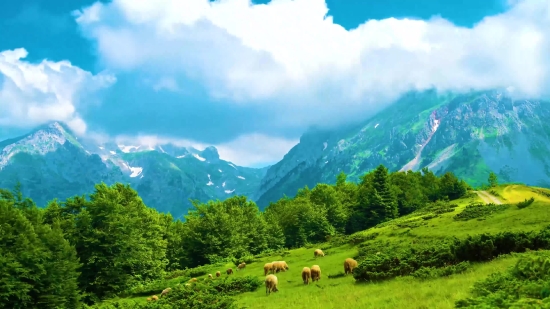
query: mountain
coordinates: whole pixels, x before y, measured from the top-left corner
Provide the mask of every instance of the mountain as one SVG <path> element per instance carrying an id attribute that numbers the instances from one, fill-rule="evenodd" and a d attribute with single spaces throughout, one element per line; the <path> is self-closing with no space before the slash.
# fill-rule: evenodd
<path id="1" fill-rule="evenodd" d="M 119 145 L 112 143 L 99 144 L 90 139 L 77 138 L 65 124 L 54 122 L 37 128 L 28 134 L 20 137 L 0 142 L 0 188 L 13 188 L 18 181 L 25 196 L 29 196 L 39 205 L 44 205 L 55 197 L 62 199 L 73 196 L 92 192 L 94 184 L 101 182 L 108 184 L 116 182 L 129 183 L 140 195 L 146 204 L 164 212 L 169 212 L 176 218 L 181 217 L 191 205 L 188 199 L 197 199 L 203 202 L 213 199 L 222 199 L 239 194 L 250 196 L 257 192 L 258 186 L 268 168 L 260 169 L 241 167 L 220 159 L 216 147 L 208 147 L 202 151 L 189 147 L 179 147 L 172 145 L 158 145 L 154 147 Z"/>
<path id="2" fill-rule="evenodd" d="M 336 130 L 311 130 L 302 136 L 299 143 L 279 162 L 268 169 L 257 193 L 257 204 L 264 206 L 286 194 L 292 197 L 303 185 L 314 186 L 317 182 L 334 183 L 337 174 L 343 171 L 348 174 L 348 179 L 358 181 L 360 176 L 382 163 L 391 170 L 416 171 L 426 167 L 438 174 L 451 171 L 472 185 L 486 183 L 489 172 L 494 171 L 502 182 L 520 182 L 530 185 L 550 187 L 550 102 L 535 100 L 513 100 L 508 91 L 489 91 L 460 94 L 445 93 L 439 94 L 432 90 L 420 93 L 409 93 L 387 108 L 360 125 Z"/>
<path id="3" fill-rule="evenodd" d="M 213 199 L 224 199 L 236 194 L 250 196 L 261 208 L 285 195 L 292 196 L 305 185 L 312 187 L 320 182 L 334 183 L 338 173 L 344 171 L 351 181 L 359 181 L 361 175 L 382 163 L 391 170 L 419 170 L 426 167 L 438 174 L 451 171 L 472 185 L 486 183 L 489 172 L 494 171 L 502 182 L 520 182 L 530 185 L 550 187 L 550 105 L 549 101 L 512 99 L 507 91 L 489 91 L 458 94 L 427 91 L 410 93 L 363 123 L 332 130 L 311 129 L 302 136 L 299 143 L 288 152 L 281 161 L 272 166 L 260 169 L 241 167 L 220 159 L 216 147 L 208 147 L 202 151 L 189 147 L 180 147 L 170 144 L 151 147 L 116 144 L 112 142 L 101 144 L 85 137 L 77 138 L 63 123 L 55 122 L 37 128 L 25 136 L 0 142 L 0 188 L 13 188 L 18 180 L 22 185 L 23 194 L 31 197 L 40 205 L 44 205 L 53 197 L 64 198 L 91 192 L 94 184 L 102 181 L 108 184 L 116 182 L 128 183 L 136 189 L 146 204 L 163 212 L 171 212 L 174 217 L 181 217 L 191 205 L 188 199 L 197 199 L 202 202 Z"/>

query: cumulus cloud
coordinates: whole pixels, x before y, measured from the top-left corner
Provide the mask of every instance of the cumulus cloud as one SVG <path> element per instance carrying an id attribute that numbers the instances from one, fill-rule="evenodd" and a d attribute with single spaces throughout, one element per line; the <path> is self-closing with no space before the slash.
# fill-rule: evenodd
<path id="1" fill-rule="evenodd" d="M 27 56 L 27 51 L 21 48 L 0 52 L 0 117 L 0 126 L 16 128 L 26 128 L 38 125 L 50 121 L 64 121 L 78 134 L 84 133 L 86 129 L 86 124 L 78 113 L 79 102 L 87 95 L 97 90 L 108 86 L 115 81 L 114 77 L 104 74 L 94 75 L 70 64 L 66 61 L 54 62 L 46 60 L 36 64 L 22 60 Z"/>
<path id="2" fill-rule="evenodd" d="M 273 112 L 274 122 L 284 126 L 311 124 L 336 124 L 348 122 L 376 111 L 407 91 L 435 88 L 439 90 L 463 91 L 507 87 L 514 87 L 517 92 L 530 96 L 547 95 L 549 83 L 550 2 L 537 0 L 509 0 L 509 10 L 503 14 L 487 17 L 472 28 L 459 27 L 437 16 L 429 20 L 398 19 L 369 20 L 355 29 L 347 30 L 332 21 L 324 0 L 274 0 L 267 4 L 256 5 L 247 0 L 221 0 L 213 2 L 206 0 L 114 0 L 108 3 L 97 3 L 74 14 L 85 35 L 96 42 L 103 65 L 125 72 L 136 70 L 159 76 L 168 73 L 181 83 L 189 79 L 200 80 L 209 89 L 210 95 L 229 103 L 248 106 L 262 104 Z"/>

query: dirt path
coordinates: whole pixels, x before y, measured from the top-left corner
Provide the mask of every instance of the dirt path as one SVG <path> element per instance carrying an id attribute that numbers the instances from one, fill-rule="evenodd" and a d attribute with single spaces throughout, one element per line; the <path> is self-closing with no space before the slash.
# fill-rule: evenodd
<path id="1" fill-rule="evenodd" d="M 485 191 L 475 191 L 482 200 L 487 204 L 491 203 L 496 204 L 503 204 L 499 199 Z"/>

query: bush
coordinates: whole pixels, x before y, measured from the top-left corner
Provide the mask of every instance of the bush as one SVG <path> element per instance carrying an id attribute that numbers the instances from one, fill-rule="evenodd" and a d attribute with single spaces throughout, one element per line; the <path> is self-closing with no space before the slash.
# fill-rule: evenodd
<path id="1" fill-rule="evenodd" d="M 113 302 L 100 304 L 87 308 L 100 309 L 171 309 L 190 308 L 213 309 L 234 309 L 238 308 L 234 300 L 231 296 L 239 293 L 255 291 L 264 283 L 255 277 L 251 276 L 246 277 L 238 277 L 224 280 L 214 281 L 207 281 L 206 283 L 198 282 L 190 286 L 180 285 L 172 287 L 172 291 L 165 296 L 154 302 L 120 300 Z"/>
<path id="2" fill-rule="evenodd" d="M 238 258 L 233 258 L 232 263 L 236 266 L 244 262 L 244 263 L 249 264 L 254 262 L 258 260 L 252 255 L 246 255 L 236 259 Z"/>
<path id="3" fill-rule="evenodd" d="M 456 204 L 451 204 L 447 201 L 437 200 L 439 201 L 429 203 L 420 209 L 416 211 L 416 213 L 421 214 L 426 214 L 430 213 L 435 214 L 441 214 L 446 213 L 453 212 L 458 205 Z"/>
<path id="4" fill-rule="evenodd" d="M 519 259 L 516 265 L 504 272 L 493 274 L 486 279 L 475 283 L 471 292 L 473 296 L 456 302 L 456 308 L 550 308 L 550 288 L 549 284 L 550 278 L 550 254 L 547 252 L 542 253 L 530 254 Z"/>
<path id="5" fill-rule="evenodd" d="M 464 210 L 460 213 L 454 216 L 453 218 L 458 221 L 466 221 L 474 219 L 482 219 L 496 213 L 502 212 L 507 209 L 508 209 L 509 205 L 507 204 L 499 204 L 501 205 L 491 204 L 473 203 L 466 206 Z"/>
<path id="6" fill-rule="evenodd" d="M 516 206 L 520 209 L 521 209 L 525 208 L 529 206 L 535 201 L 534 197 L 529 198 L 531 199 L 526 199 L 522 202 L 517 203 Z"/>
<path id="7" fill-rule="evenodd" d="M 545 196 L 550 198 L 550 191 L 546 190 L 538 189 L 531 189 L 532 192 Z"/>
<path id="8" fill-rule="evenodd" d="M 153 295 L 158 294 L 175 282 L 169 282 L 164 280 L 155 281 L 151 282 L 137 284 L 128 290 L 128 294 L 135 295 L 143 296 L 147 295 L 149 296 Z M 181 281 L 186 281 L 191 278 L 184 277 Z"/>
<path id="9" fill-rule="evenodd" d="M 230 279 L 226 277 L 226 280 L 218 280 L 213 282 L 213 287 L 217 291 L 226 295 L 233 295 L 246 292 L 251 292 L 256 290 L 263 285 L 263 281 L 254 276 L 245 276 L 243 277 L 234 277 Z"/>
<path id="10" fill-rule="evenodd" d="M 470 236 L 464 239 L 450 238 L 442 240 L 429 244 L 416 244 L 406 248 L 400 248 L 385 246 L 382 242 L 375 247 L 371 245 L 360 246 L 358 258 L 362 259 L 353 274 L 355 280 L 363 280 L 372 281 L 388 279 L 398 276 L 411 275 L 416 272 L 419 277 L 426 276 L 432 273 L 439 275 L 445 275 L 464 270 L 467 264 L 459 265 L 464 262 L 472 262 L 487 261 L 504 254 L 529 250 L 550 248 L 550 225 L 538 232 L 507 232 L 495 234 L 485 234 Z M 443 268 L 435 273 L 433 268 Z"/>
<path id="11" fill-rule="evenodd" d="M 210 265 L 203 265 L 205 266 L 200 266 L 186 270 L 186 276 L 191 278 L 198 277 L 205 275 L 208 273 L 208 269 L 206 268 Z"/>
<path id="12" fill-rule="evenodd" d="M 445 266 L 441 268 L 431 267 L 421 267 L 412 273 L 411 276 L 421 279 L 430 279 L 440 277 L 449 276 L 453 274 L 457 274 L 462 273 L 469 269 L 471 266 L 470 262 L 466 261 L 465 262 L 461 262 L 455 265 Z"/>

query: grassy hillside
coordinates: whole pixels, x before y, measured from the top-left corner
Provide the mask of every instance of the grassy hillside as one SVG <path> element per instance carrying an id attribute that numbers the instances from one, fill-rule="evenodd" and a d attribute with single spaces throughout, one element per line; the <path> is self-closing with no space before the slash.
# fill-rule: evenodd
<path id="1" fill-rule="evenodd" d="M 519 258 L 533 253 L 513 253 L 500 256 L 488 262 L 474 263 L 463 272 L 446 276 L 421 279 L 410 276 L 404 276 L 378 282 L 358 282 L 350 275 L 344 276 L 343 261 L 349 257 L 356 257 L 361 247 L 375 247 L 385 243 L 395 247 L 406 247 L 413 243 L 428 243 L 451 236 L 462 238 L 473 234 L 540 230 L 550 222 L 550 190 L 520 185 L 502 185 L 487 191 L 472 192 L 467 197 L 452 201 L 446 206 L 445 212 L 441 208 L 423 209 L 344 238 L 335 238 L 325 243 L 288 251 L 282 251 L 272 255 L 258 256 L 241 271 L 237 271 L 230 277 L 239 277 L 254 276 L 264 281 L 263 264 L 277 260 L 285 260 L 291 269 L 277 274 L 279 292 L 266 296 L 264 286 L 252 292 L 242 293 L 236 296 L 238 305 L 245 308 L 431 308 L 454 308 L 457 300 L 471 296 L 471 289 L 473 284 L 488 277 L 492 273 L 501 272 L 516 264 Z M 222 272 L 222 276 L 213 280 L 220 281 L 227 280 L 226 269 L 230 267 L 236 269 L 235 265 L 230 263 L 202 266 L 198 277 L 199 281 L 206 280 L 209 273 Z M 310 267 L 315 264 L 319 265 L 323 273 L 320 281 L 305 286 L 301 279 L 301 271 L 304 266 Z M 157 295 L 166 287 L 186 282 L 190 277 L 178 277 L 159 284 Z M 148 295 L 128 297 L 123 301 L 145 303 Z M 523 209 L 511 204 L 524 201 L 533 197 L 535 201 Z M 322 247 L 326 257 L 314 258 L 313 250 Z M 485 203 L 489 199 L 495 203 L 479 207 L 467 206 L 473 203 Z"/>

